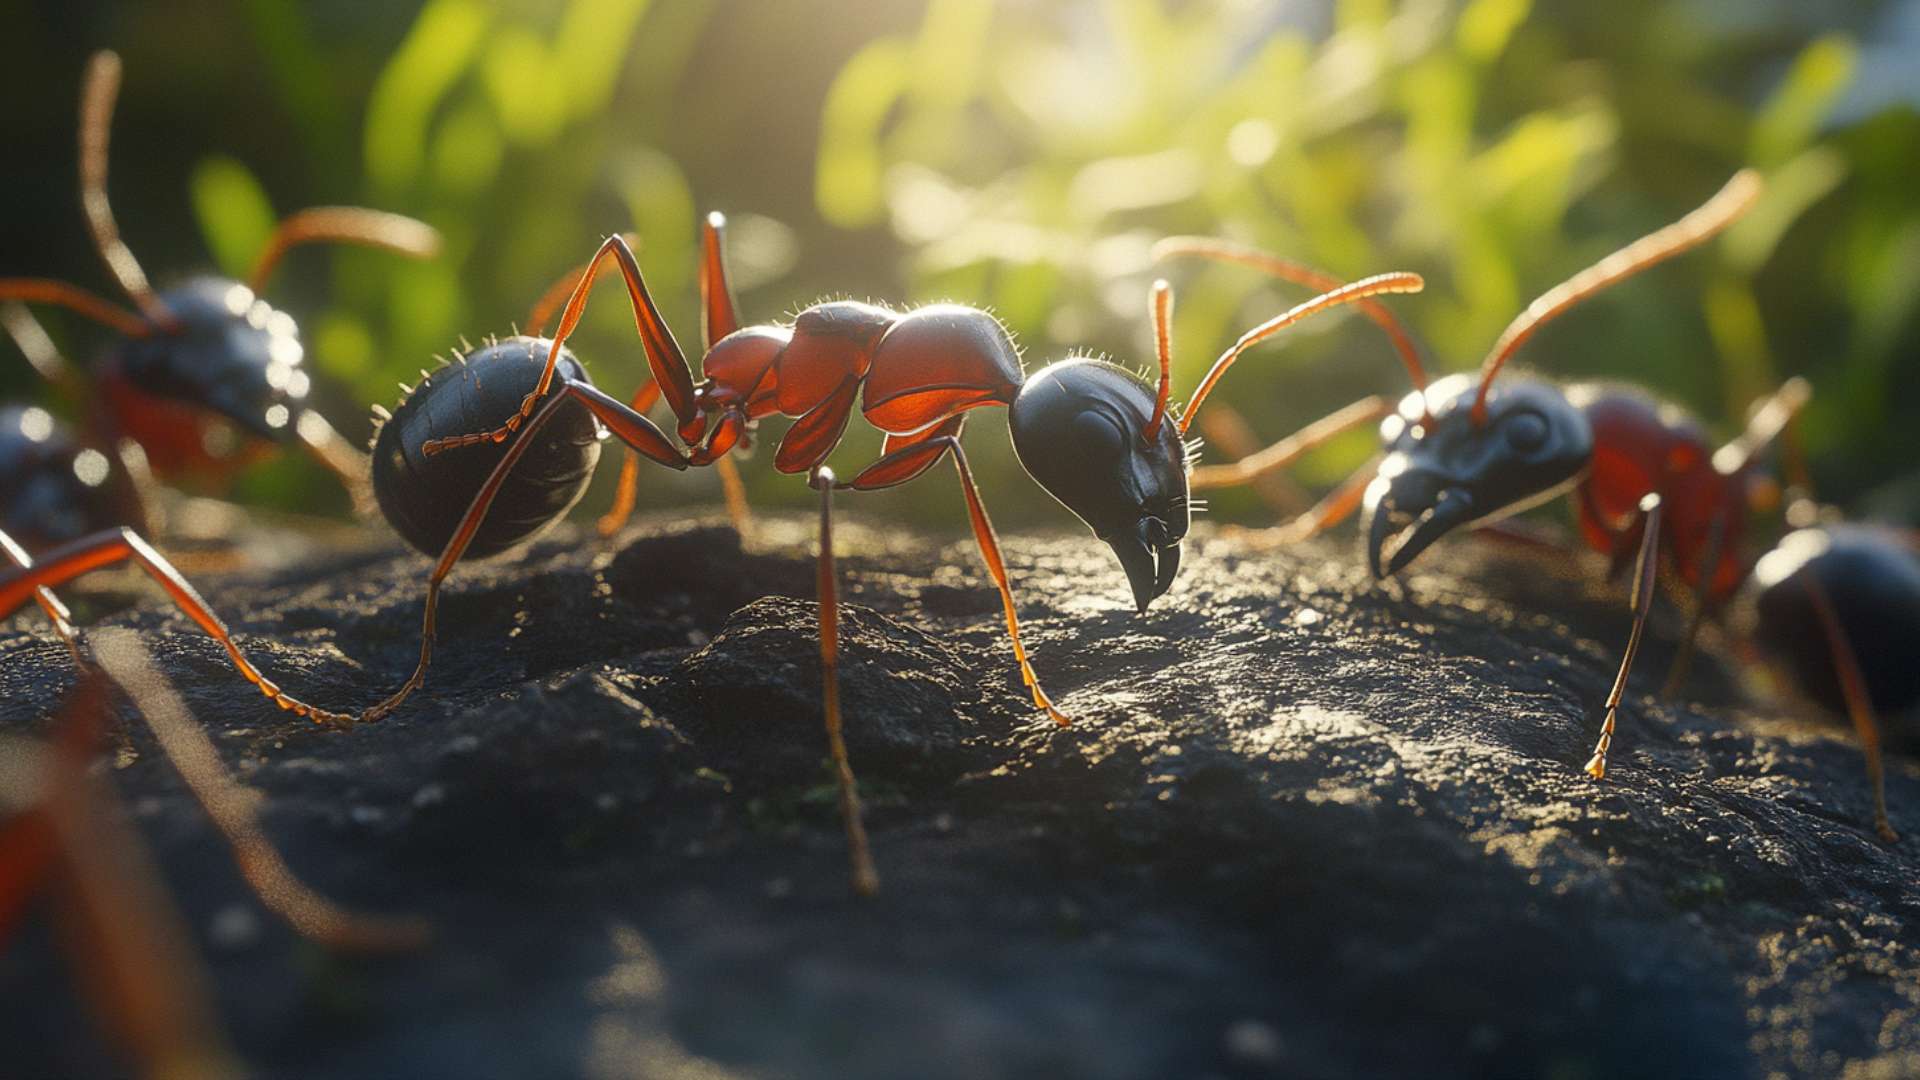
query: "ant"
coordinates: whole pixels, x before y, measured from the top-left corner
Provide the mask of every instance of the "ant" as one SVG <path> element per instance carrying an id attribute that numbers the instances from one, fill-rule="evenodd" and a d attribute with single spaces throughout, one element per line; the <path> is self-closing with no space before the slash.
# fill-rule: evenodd
<path id="1" fill-rule="evenodd" d="M 96 1016 L 148 1075 L 236 1076 L 244 1074 L 218 1021 L 209 978 L 147 849 L 127 823 L 129 814 L 108 784 L 88 771 L 112 712 L 111 686 L 116 683 L 129 697 L 195 799 L 227 842 L 246 883 L 262 904 L 307 939 L 334 949 L 376 953 L 415 947 L 425 942 L 428 928 L 418 921 L 367 916 L 342 910 L 297 879 L 260 829 L 251 792 L 236 782 L 220 762 L 218 752 L 129 631 L 117 631 L 101 640 L 100 668 L 89 667 L 63 703 L 48 741 L 0 735 L 0 948 L 12 935 L 29 906 L 44 896 Z"/>
<path id="2" fill-rule="evenodd" d="M 1872 791 L 1876 832 L 1888 844 L 1898 839 L 1887 812 L 1879 716 L 1904 713 L 1920 701 L 1920 674 L 1911 661 L 1909 645 L 1920 632 L 1920 562 L 1910 536 L 1890 529 L 1836 522 L 1822 522 L 1795 528 L 1753 564 L 1753 641 L 1801 696 L 1831 712 L 1848 716 L 1863 747 Z M 1789 521 L 1818 516 L 1799 512 L 1805 504 L 1795 505 Z M 1818 636 L 1806 633 L 1810 623 L 1820 628 Z"/>
<path id="3" fill-rule="evenodd" d="M 1169 409 L 1171 288 L 1158 281 L 1151 297 L 1159 366 L 1157 388 L 1117 364 L 1073 356 L 1026 377 L 1008 332 L 984 310 L 939 303 L 904 313 L 853 300 L 820 303 L 799 312 L 791 326 L 741 326 L 724 259 L 724 218 L 714 213 L 705 221 L 699 277 L 703 304 L 703 381 L 695 384 L 687 359 L 658 310 L 627 240 L 615 234 L 602 244 L 571 291 L 552 340 L 521 336 L 497 341 L 462 358 L 458 378 L 423 383 L 383 423 L 373 451 L 375 488 L 395 525 L 416 547 L 441 551 L 427 585 L 420 659 L 404 686 L 360 719 L 386 716 L 422 683 L 431 661 L 439 589 L 462 556 L 500 551 L 561 516 L 596 463 L 601 424 L 641 457 L 675 470 L 716 464 L 745 442 L 760 419 L 778 413 L 797 418 L 773 454 L 779 472 L 805 475 L 819 496 L 818 588 L 824 719 L 850 849 L 854 889 L 866 895 L 878 890 L 842 732 L 838 690 L 837 576 L 831 543 L 834 491 L 871 491 L 905 484 L 951 456 L 978 548 L 999 592 L 1016 663 L 1036 708 L 1061 725 L 1071 722 L 1043 690 L 1020 637 L 1016 606 L 1001 550 L 959 440 L 968 410 L 991 406 L 1008 407 L 1014 451 L 1031 476 L 1113 548 L 1141 612 L 1173 583 L 1193 507 L 1186 489 L 1191 447 L 1181 439 L 1202 401 L 1245 349 L 1314 314 L 1379 293 L 1419 291 L 1417 274 L 1384 274 L 1330 291 L 1253 328 L 1215 362 L 1181 416 Z M 601 268 L 612 259 L 624 279 L 652 377 L 626 406 L 592 385 L 565 343 L 576 328 Z M 826 464 L 856 406 L 886 436 L 880 458 L 843 481 Z M 678 445 L 638 410 L 663 396 L 677 421 Z M 0 611 L 20 602 L 0 578 Z M 459 448 L 502 447 L 491 455 L 447 454 Z"/>
<path id="4" fill-rule="evenodd" d="M 1743 435 L 1716 450 L 1693 418 L 1639 390 L 1613 385 L 1560 386 L 1534 379 L 1494 381 L 1506 363 L 1543 325 L 1604 289 L 1706 242 L 1740 218 L 1758 200 L 1763 184 L 1751 169 L 1734 175 L 1714 197 L 1680 220 L 1622 248 L 1542 295 L 1508 325 L 1483 361 L 1477 380 L 1459 374 L 1425 385 L 1406 335 L 1389 330 L 1413 374 L 1415 387 L 1381 423 L 1385 455 L 1281 532 L 1285 540 L 1305 538 L 1364 510 L 1369 567 L 1376 579 L 1396 575 L 1443 535 L 1462 526 L 1481 527 L 1570 491 L 1584 542 L 1613 560 L 1615 574 L 1634 566 L 1630 603 L 1634 620 L 1586 773 L 1604 779 L 1622 701 L 1663 562 L 1693 594 L 1693 616 L 1669 686 L 1675 685 L 1702 621 L 1733 598 L 1753 563 L 1740 554 L 1745 507 L 1762 504 L 1773 484 L 1755 468 L 1754 458 L 1783 433 L 1810 396 L 1804 379 L 1789 380 L 1755 410 Z M 1874 617 L 1856 592 L 1881 578 L 1894 590 L 1907 584 L 1908 564 L 1887 553 L 1858 555 L 1859 540 L 1828 538 L 1834 551 L 1850 553 L 1798 577 L 1781 572 L 1761 597 L 1765 610 L 1785 610 L 1780 580 L 1812 581 L 1836 595 L 1821 618 L 1834 654 L 1853 655 L 1842 627 Z M 1309 446 L 1366 421 L 1376 406 L 1369 398 L 1240 463 L 1194 473 L 1194 490 L 1242 482 L 1284 465 Z M 1156 247 L 1155 257 L 1194 256 L 1255 267 L 1287 280 L 1317 282 L 1326 276 L 1259 252 L 1201 238 L 1174 238 Z M 1860 723 L 1876 794 L 1876 829 L 1890 839 L 1881 786 L 1878 735 Z M 1762 625 L 1776 635 L 1784 616 L 1763 614 Z M 1901 613 L 1910 621 L 1920 607 L 1918 595 Z M 1792 654 L 1802 669 L 1808 664 L 1801 641 Z M 1837 677 L 1812 677 L 1817 692 Z M 1889 708 L 1876 687 L 1872 702 Z M 1846 701 L 1857 720 L 1866 713 Z"/>
<path id="5" fill-rule="evenodd" d="M 305 404 L 310 385 L 296 323 L 257 295 L 292 248 L 315 242 L 356 243 L 423 259 L 438 253 L 441 238 L 428 224 L 395 214 L 353 207 L 317 207 L 296 212 L 280 222 L 245 282 L 202 275 L 157 293 L 120 234 L 107 197 L 108 139 L 122 75 L 118 55 L 104 50 L 92 56 L 83 85 L 79 127 L 80 195 L 92 239 L 109 271 L 137 310 L 132 311 L 66 282 L 41 278 L 0 278 L 0 301 L 8 301 L 4 321 L 36 370 L 55 385 L 75 386 L 82 378 L 62 360 L 21 302 L 63 306 L 122 335 L 96 371 L 91 437 L 82 440 L 47 422 L 44 410 L 0 413 L 0 509 L 9 525 L 36 543 L 66 541 L 113 525 L 147 529 L 151 514 L 138 496 L 147 464 L 160 476 L 227 477 L 271 443 L 296 440 L 343 483 L 359 507 L 365 506 L 365 457 L 347 443 L 323 416 Z M 65 470 L 94 492 L 75 491 Z M 57 530 L 49 525 L 55 510 L 67 519 Z M 123 456 L 120 447 L 129 442 L 140 452 Z M 232 426 L 243 432 L 238 446 L 232 445 Z"/>

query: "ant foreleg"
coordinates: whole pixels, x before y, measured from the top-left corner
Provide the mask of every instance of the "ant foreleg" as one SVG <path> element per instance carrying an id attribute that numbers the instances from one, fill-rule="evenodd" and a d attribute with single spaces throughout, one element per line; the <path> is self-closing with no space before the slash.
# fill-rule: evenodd
<path id="1" fill-rule="evenodd" d="M 1362 466 L 1311 508 L 1288 521 L 1272 527 L 1248 532 L 1245 539 L 1254 548 L 1291 545 L 1303 542 L 1345 521 L 1361 507 L 1366 490 L 1373 481 L 1377 465 L 1377 459 Z"/>
<path id="2" fill-rule="evenodd" d="M 1897 843 L 1898 835 L 1891 825 L 1887 809 L 1880 729 L 1870 695 L 1854 649 L 1825 589 L 1813 573 L 1801 575 L 1827 641 L 1849 714 L 1862 747 L 1874 801 L 1874 823 L 1877 834 L 1886 843 Z"/>
<path id="3" fill-rule="evenodd" d="M 852 883 L 855 892 L 866 897 L 876 894 L 880 883 L 870 853 L 857 790 L 844 739 L 838 676 L 838 631 L 837 570 L 833 552 L 832 495 L 837 482 L 831 470 L 823 466 L 815 470 L 809 481 L 820 493 L 819 544 L 817 583 L 824 722 L 850 852 Z"/>
<path id="4" fill-rule="evenodd" d="M 1393 411 L 1393 404 L 1387 398 L 1375 395 L 1352 403 L 1253 454 L 1229 464 L 1197 467 L 1190 473 L 1189 483 L 1191 490 L 1204 490 L 1246 484 L 1260 477 L 1291 465 L 1306 454 L 1354 428 L 1377 421 Z"/>
<path id="5" fill-rule="evenodd" d="M 1662 501 L 1658 494 L 1648 494 L 1642 498 L 1636 513 L 1636 523 L 1640 528 L 1641 536 L 1630 602 L 1633 622 L 1621 665 L 1606 701 L 1606 715 L 1593 753 L 1584 770 L 1597 780 L 1606 776 L 1607 760 L 1616 727 L 1618 709 L 1625 692 L 1631 667 L 1638 652 L 1654 596 L 1654 588 L 1657 578 Z"/>
<path id="6" fill-rule="evenodd" d="M 467 549 L 510 471 L 533 444 L 535 433 L 567 404 L 581 403 L 631 449 L 660 464 L 683 470 L 689 465 L 686 457 L 651 421 L 589 384 L 565 381 L 538 411 L 508 448 L 473 499 L 461 521 L 449 539 L 429 579 L 424 609 L 420 658 L 412 674 L 398 691 L 363 714 L 361 720 L 375 721 L 389 714 L 422 684 L 431 659 L 438 599 L 442 584 Z"/>

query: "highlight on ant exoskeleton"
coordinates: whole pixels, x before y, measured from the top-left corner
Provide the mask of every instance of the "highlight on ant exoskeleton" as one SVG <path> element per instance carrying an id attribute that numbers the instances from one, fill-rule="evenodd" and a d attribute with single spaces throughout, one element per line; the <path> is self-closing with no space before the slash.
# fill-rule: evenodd
<path id="1" fill-rule="evenodd" d="M 291 249 L 318 242 L 358 244 L 423 259 L 439 251 L 439 234 L 427 224 L 396 214 L 354 207 L 314 207 L 281 219 L 244 282 L 205 274 L 157 291 L 119 232 L 107 195 L 110 126 L 122 75 L 119 57 L 105 50 L 93 56 L 84 80 L 79 122 L 80 201 L 94 245 L 133 310 L 67 282 L 35 277 L 0 277 L 0 319 L 42 377 L 86 399 L 89 424 L 85 434 L 69 433 L 41 408 L 8 408 L 0 414 L 0 521 L 36 551 L 109 527 L 153 528 L 152 507 L 140 494 L 147 469 L 160 478 L 221 482 L 273 445 L 297 443 L 340 480 L 359 508 L 367 508 L 365 457 L 307 402 L 311 383 L 297 324 L 259 295 Z M 66 362 L 25 308 L 27 302 L 65 307 L 120 335 L 88 375 Z"/>
<path id="2" fill-rule="evenodd" d="M 1170 287 L 1158 282 L 1151 298 L 1159 365 L 1157 387 L 1109 362 L 1073 356 L 1026 377 L 1008 332 L 985 311 L 949 303 L 903 312 L 859 301 L 829 301 L 803 309 L 790 324 L 741 326 L 723 255 L 724 219 L 715 213 L 705 222 L 699 276 L 703 313 L 702 382 L 695 383 L 685 355 L 654 303 L 629 244 L 618 235 L 601 245 L 567 300 L 552 341 L 512 338 L 466 358 L 465 366 L 510 364 L 541 348 L 545 365 L 517 367 L 513 378 L 491 378 L 484 400 L 466 391 L 417 391 L 384 425 L 375 449 L 375 482 L 414 509 L 412 542 L 442 545 L 426 596 L 421 657 L 406 685 L 366 715 L 384 716 L 422 682 L 431 659 L 438 594 L 448 573 L 465 553 L 498 550 L 525 524 L 565 508 L 542 501 L 551 476 L 580 476 L 594 465 L 592 431 L 602 423 L 637 455 L 673 469 L 717 464 L 750 437 L 758 421 L 775 413 L 797 418 L 774 451 L 775 469 L 804 476 L 819 495 L 819 622 L 825 721 L 858 892 L 877 889 L 842 731 L 837 678 L 837 583 L 832 544 L 833 494 L 896 487 L 951 459 L 981 557 L 998 590 L 1015 662 L 1035 708 L 1062 725 L 1070 721 L 1043 689 L 1020 636 L 1016 603 L 999 544 L 960 441 L 967 411 L 988 406 L 1008 407 L 1014 451 L 1028 473 L 1115 551 L 1140 612 L 1173 584 L 1192 510 L 1186 482 L 1191 450 L 1182 437 L 1202 401 L 1244 350 L 1311 315 L 1379 293 L 1418 291 L 1416 274 L 1384 274 L 1330 291 L 1267 321 L 1223 354 L 1199 385 L 1183 416 L 1171 410 Z M 624 405 L 592 386 L 567 346 L 601 269 L 611 258 L 624 278 L 652 378 Z M 843 480 L 826 464 L 856 409 L 886 437 L 878 459 Z M 679 445 L 638 411 L 658 397 L 674 412 Z M 635 471 L 628 470 L 615 507 L 631 506 Z"/>
<path id="3" fill-rule="evenodd" d="M 1700 208 L 1598 261 L 1533 301 L 1500 335 L 1474 378 L 1456 374 L 1426 385 L 1405 331 L 1391 331 L 1417 386 L 1381 421 L 1385 455 L 1360 471 L 1318 506 L 1280 531 L 1284 540 L 1304 538 L 1363 511 L 1368 563 L 1376 579 L 1396 575 L 1441 537 L 1458 528 L 1484 526 L 1562 494 L 1571 494 L 1585 544 L 1612 559 L 1616 575 L 1631 566 L 1633 623 L 1586 772 L 1604 779 L 1622 702 L 1662 568 L 1691 596 L 1692 619 L 1674 670 L 1679 674 L 1703 621 L 1726 608 L 1754 564 L 1743 548 L 1747 511 L 1772 484 L 1756 467 L 1756 457 L 1780 436 L 1809 397 L 1805 380 L 1789 380 L 1755 409 L 1743 434 L 1716 449 L 1701 426 L 1683 411 L 1642 391 L 1613 384 L 1560 386 L 1537 378 L 1496 379 L 1510 358 L 1544 325 L 1598 292 L 1705 242 L 1739 219 L 1757 199 L 1763 187 L 1757 173 L 1742 170 Z M 1291 462 L 1302 448 L 1372 419 L 1379 407 L 1369 398 L 1240 463 L 1195 472 L 1194 490 L 1241 483 Z M 1175 238 L 1158 245 L 1156 257 L 1192 256 L 1246 265 L 1289 280 L 1316 284 L 1326 276 L 1267 254 L 1203 238 Z M 1878 738 L 1862 730 L 1876 791 L 1876 827 L 1890 837 L 1879 781 Z"/>

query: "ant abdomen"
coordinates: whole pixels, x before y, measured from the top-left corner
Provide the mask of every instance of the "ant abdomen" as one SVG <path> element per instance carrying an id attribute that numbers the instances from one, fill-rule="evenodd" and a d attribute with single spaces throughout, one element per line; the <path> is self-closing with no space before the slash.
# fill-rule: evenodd
<path id="1" fill-rule="evenodd" d="M 124 525 L 143 530 L 149 528 L 145 507 L 125 464 L 103 450 L 86 446 L 45 410 L 36 407 L 0 406 L 0 522 L 6 522 L 6 531 L 36 553 L 101 530 Z"/>
<path id="2" fill-rule="evenodd" d="M 518 336 L 495 341 L 436 371 L 411 390 L 379 428 L 372 449 L 372 479 L 380 510 L 394 529 L 416 549 L 438 557 L 512 440 L 489 449 L 477 446 L 460 453 L 425 454 L 422 446 L 431 439 L 497 427 L 515 414 L 539 382 L 551 343 L 548 339 Z M 583 495 L 599 458 L 605 430 L 584 406 L 571 402 L 534 434 L 537 442 L 507 476 L 466 551 L 471 558 L 496 554 L 527 541 L 560 519 Z M 566 382 L 591 383 L 586 371 L 570 351 L 562 349 L 552 390 L 557 393 Z"/>

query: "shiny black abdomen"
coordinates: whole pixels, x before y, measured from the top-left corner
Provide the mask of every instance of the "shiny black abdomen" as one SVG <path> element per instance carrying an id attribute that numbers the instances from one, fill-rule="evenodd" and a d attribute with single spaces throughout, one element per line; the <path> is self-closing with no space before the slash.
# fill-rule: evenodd
<path id="1" fill-rule="evenodd" d="M 115 456 L 84 445 L 42 409 L 9 405 L 0 409 L 0 527 L 33 554 L 102 529 L 125 526 L 144 532 L 149 528 L 136 486 Z"/>
<path id="2" fill-rule="evenodd" d="M 309 391 L 309 378 L 303 366 L 304 352 L 294 320 L 257 297 L 244 284 L 216 277 L 198 277 L 161 293 L 159 298 L 178 324 L 176 329 L 122 342 L 106 357 L 105 374 L 122 378 L 143 393 L 208 408 L 229 418 L 253 434 L 276 441 L 288 438 Z"/>
<path id="3" fill-rule="evenodd" d="M 1786 667 L 1807 697 L 1839 713 L 1846 705 L 1828 643 L 1805 582 L 1809 574 L 1823 587 L 1854 650 L 1876 710 L 1883 715 L 1903 713 L 1920 701 L 1920 558 L 1894 534 L 1865 527 L 1837 526 L 1796 531 L 1759 562 L 1754 574 L 1759 586 L 1757 639 L 1763 648 Z"/>
<path id="4" fill-rule="evenodd" d="M 447 450 L 428 457 L 420 449 L 427 440 L 495 429 L 514 413 L 538 382 L 551 342 L 516 336 L 490 344 L 437 371 L 412 391 L 380 428 L 372 451 L 372 478 L 378 502 L 390 525 L 415 548 L 438 557 L 477 493 L 513 441 Z M 585 406 L 570 402 L 535 435 L 538 441 L 516 464 L 467 550 L 469 558 L 496 554 L 527 540 L 559 520 L 582 495 L 598 462 L 604 431 Z M 570 352 L 562 351 L 554 386 L 556 393 L 563 378 L 590 383 L 585 370 Z"/>

